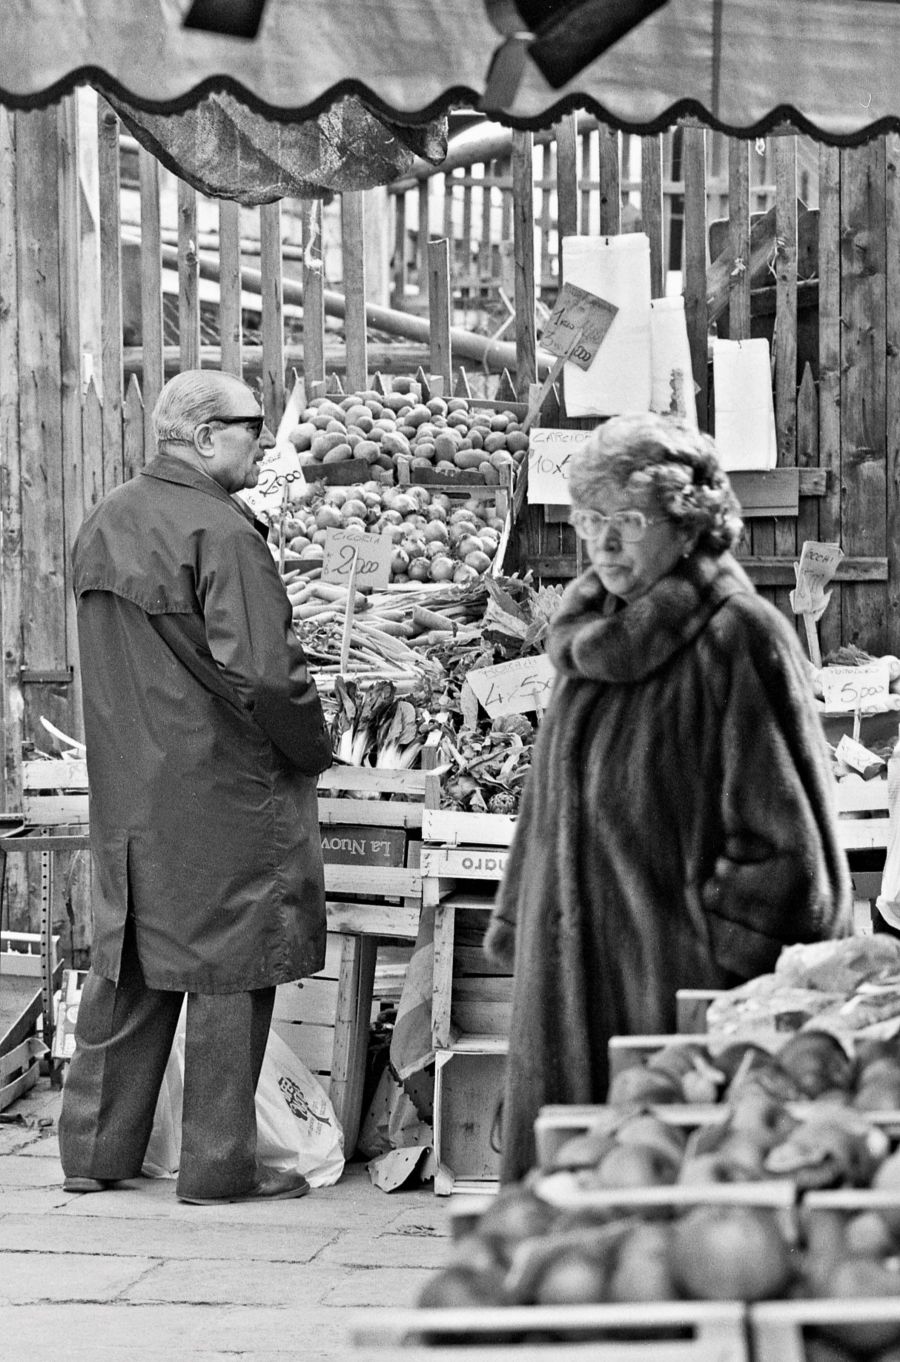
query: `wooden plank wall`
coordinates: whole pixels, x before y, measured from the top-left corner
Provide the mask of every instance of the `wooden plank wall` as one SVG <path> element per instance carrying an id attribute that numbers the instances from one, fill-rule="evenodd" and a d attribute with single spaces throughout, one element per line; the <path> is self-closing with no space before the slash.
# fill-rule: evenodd
<path id="1" fill-rule="evenodd" d="M 701 421 L 710 423 L 707 355 L 709 319 L 724 316 L 731 337 L 747 336 L 761 323 L 749 270 L 752 217 L 773 207 L 777 248 L 766 264 L 772 292 L 774 375 L 779 464 L 822 477 L 794 519 L 752 521 L 741 551 L 759 585 L 785 607 L 796 551 L 805 538 L 840 539 L 847 555 L 820 631 L 824 651 L 842 642 L 900 654 L 900 288 L 900 139 L 893 135 L 856 150 L 818 150 L 816 347 L 810 357 L 800 347 L 800 215 L 810 153 L 792 135 L 731 144 L 693 124 L 658 137 L 628 138 L 570 115 L 547 134 L 513 134 L 509 153 L 422 183 L 393 204 L 395 289 L 406 306 L 429 314 L 433 365 L 465 390 L 498 378 L 458 368 L 449 331 L 477 312 L 486 291 L 495 295 L 497 338 L 518 343 L 517 393 L 522 396 L 535 376 L 535 340 L 559 282 L 560 234 L 643 229 L 650 238 L 653 293 L 661 297 L 678 240 Z M 177 349 L 180 361 L 249 372 L 248 346 L 242 333 L 240 284 L 255 285 L 262 297 L 260 391 L 270 423 L 278 421 L 296 357 L 284 348 L 283 205 L 269 205 L 259 213 L 260 270 L 242 266 L 241 216 L 230 203 L 217 206 L 222 275 L 219 348 L 203 344 L 201 284 L 209 275 L 209 258 L 198 244 L 199 196 L 185 184 L 178 189 L 177 247 L 160 225 L 160 168 L 146 152 L 139 155 L 142 381 L 125 383 L 118 118 L 101 99 L 97 119 L 100 192 L 101 340 L 92 378 L 84 385 L 78 303 L 80 215 L 75 113 L 69 99 L 49 111 L 0 115 L 0 631 L 4 645 L 0 710 L 5 807 L 17 807 L 23 743 L 50 749 L 39 716 L 80 737 L 75 628 L 68 582 L 70 548 L 83 514 L 102 494 L 141 468 L 151 450 L 149 416 L 166 372 L 161 265 L 178 270 Z M 322 269 L 322 205 L 303 204 L 302 280 L 291 279 L 289 299 L 303 298 L 307 380 L 329 381 L 324 312 L 329 288 Z M 355 385 L 372 378 L 374 343 L 364 333 L 363 199 L 349 194 L 343 203 L 347 354 Z M 561 580 L 579 567 L 570 527 L 546 522 L 529 508 L 519 540 L 524 562 L 543 578 Z M 710 220 L 727 215 L 726 259 L 711 273 L 708 240 Z M 13 892 L 10 926 L 27 927 L 30 907 Z M 726 279 L 725 295 L 710 297 L 714 279 Z"/>

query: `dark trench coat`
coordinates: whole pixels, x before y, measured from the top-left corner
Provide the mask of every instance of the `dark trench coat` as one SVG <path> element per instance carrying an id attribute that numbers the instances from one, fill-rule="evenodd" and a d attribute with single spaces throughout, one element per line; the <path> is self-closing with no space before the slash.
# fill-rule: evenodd
<path id="1" fill-rule="evenodd" d="M 153 989 L 226 994 L 265 987 L 315 973 L 324 963 L 325 911 L 315 775 L 331 763 L 330 746 L 319 699 L 291 624 L 291 608 L 264 536 L 216 482 L 178 458 L 162 455 L 93 508 L 77 536 L 73 557 L 90 796 L 91 843 L 94 860 L 92 969 L 107 979 L 117 980 L 126 914 L 132 910 L 144 980 Z"/>

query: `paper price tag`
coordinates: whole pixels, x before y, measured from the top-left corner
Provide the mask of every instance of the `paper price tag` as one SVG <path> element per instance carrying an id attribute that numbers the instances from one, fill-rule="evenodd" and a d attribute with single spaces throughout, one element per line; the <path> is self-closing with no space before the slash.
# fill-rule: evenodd
<path id="1" fill-rule="evenodd" d="M 240 490 L 236 495 L 247 504 L 256 516 L 269 519 L 280 511 L 286 502 L 295 503 L 302 500 L 308 485 L 296 452 L 289 444 L 286 448 L 275 448 L 267 453 L 261 466 L 257 485 L 253 488 Z"/>
<path id="2" fill-rule="evenodd" d="M 555 305 L 542 331 L 540 342 L 542 348 L 559 357 L 565 355 L 568 361 L 585 371 L 589 368 L 618 311 L 615 305 L 600 297 L 567 282 L 559 291 Z M 580 332 L 580 338 L 573 344 Z"/>
<path id="3" fill-rule="evenodd" d="M 389 536 L 375 536 L 352 530 L 331 529 L 327 531 L 323 547 L 322 580 L 348 585 L 357 553 L 356 587 L 381 587 L 388 586 L 393 545 Z"/>
<path id="4" fill-rule="evenodd" d="M 790 594 L 791 606 L 795 614 L 809 614 L 818 619 L 824 611 L 830 596 L 824 589 L 833 578 L 844 552 L 838 543 L 806 541 L 802 547 L 799 565 L 795 565 L 797 582 L 796 587 Z"/>
<path id="5" fill-rule="evenodd" d="M 544 709 L 548 702 L 555 674 L 552 664 L 546 655 L 542 654 L 485 668 L 475 669 L 467 673 L 466 680 L 491 719 L 510 713 L 522 713 Z"/>
<path id="6" fill-rule="evenodd" d="M 847 735 L 843 735 L 835 749 L 837 757 L 853 770 L 862 775 L 867 779 L 879 773 L 886 765 L 883 759 Z"/>
<path id="7" fill-rule="evenodd" d="M 533 427 L 529 433 L 527 500 L 530 504 L 565 505 L 570 503 L 567 466 L 574 450 L 585 443 L 587 435 L 586 431 Z"/>
<path id="8" fill-rule="evenodd" d="M 825 666 L 819 673 L 823 689 L 823 697 L 826 710 L 834 712 L 875 711 L 888 707 L 890 674 L 888 660 L 878 659 L 873 662 L 858 666 Z"/>

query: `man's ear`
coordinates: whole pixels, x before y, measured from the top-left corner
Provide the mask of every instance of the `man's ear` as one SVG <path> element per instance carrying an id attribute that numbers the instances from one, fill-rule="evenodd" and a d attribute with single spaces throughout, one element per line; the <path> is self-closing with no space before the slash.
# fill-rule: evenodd
<path id="1" fill-rule="evenodd" d="M 195 428 L 193 435 L 193 443 L 198 453 L 203 457 L 208 459 L 215 456 L 215 448 L 212 429 L 209 423 L 202 423 Z"/>

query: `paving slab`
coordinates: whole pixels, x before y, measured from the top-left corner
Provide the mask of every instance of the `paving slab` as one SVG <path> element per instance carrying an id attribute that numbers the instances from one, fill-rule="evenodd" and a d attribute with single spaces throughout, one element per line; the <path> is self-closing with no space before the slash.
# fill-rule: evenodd
<path id="1" fill-rule="evenodd" d="M 39 1213 L 0 1215 L 0 1251 L 113 1254 L 122 1257 L 159 1257 L 171 1260 L 209 1259 L 307 1262 L 323 1251 L 341 1232 L 331 1227 L 305 1228 L 297 1232 L 285 1227 L 187 1223 L 182 1221 L 56 1215 L 49 1227 L 47 1217 Z"/>
<path id="2" fill-rule="evenodd" d="M 153 1259 L 133 1257 L 123 1258 L 93 1254 L 55 1254 L 13 1251 L 4 1253 L 0 1281 L 0 1306 L 32 1302 L 73 1300 L 103 1302 L 120 1298 L 158 1265 Z"/>

